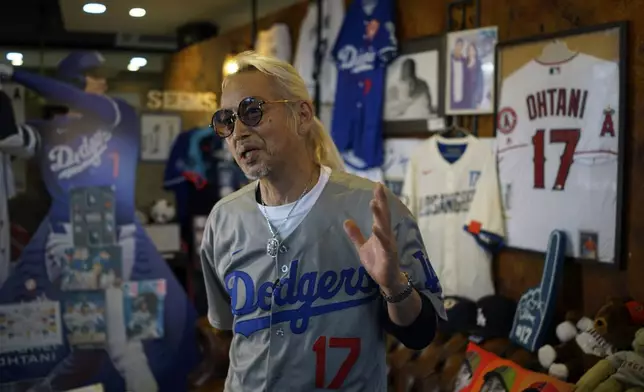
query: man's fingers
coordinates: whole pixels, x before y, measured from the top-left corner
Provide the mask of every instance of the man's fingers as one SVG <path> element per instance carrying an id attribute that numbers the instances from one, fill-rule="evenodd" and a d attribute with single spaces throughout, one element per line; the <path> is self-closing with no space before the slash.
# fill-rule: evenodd
<path id="1" fill-rule="evenodd" d="M 389 234 L 383 230 L 384 229 L 375 225 L 372 228 L 373 235 L 378 239 L 385 250 L 388 251 L 390 250 L 391 244 L 390 245 L 391 240 Z"/>
<path id="2" fill-rule="evenodd" d="M 343 225 L 345 232 L 358 250 L 366 241 L 366 240 L 360 229 L 357 225 L 353 220 L 346 220 Z"/>
<path id="3" fill-rule="evenodd" d="M 386 231 L 390 230 L 390 214 L 389 207 L 387 201 L 387 196 L 385 190 L 384 185 L 378 183 L 374 191 L 374 198 L 371 203 L 371 208 L 374 215 L 374 223 Z"/>
<path id="4" fill-rule="evenodd" d="M 387 218 L 387 214 L 384 210 L 383 206 L 375 199 L 370 202 L 370 206 L 373 216 L 373 225 L 381 228 L 384 230 L 386 230 L 388 226 Z"/>

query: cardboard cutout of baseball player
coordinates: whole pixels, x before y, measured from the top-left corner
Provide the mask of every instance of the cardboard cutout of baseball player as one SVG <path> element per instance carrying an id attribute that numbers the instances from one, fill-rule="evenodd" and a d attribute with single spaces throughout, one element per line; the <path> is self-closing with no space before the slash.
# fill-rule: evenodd
<path id="1" fill-rule="evenodd" d="M 53 200 L 49 213 L 23 252 L 19 263 L 0 290 L 0 304 L 35 300 L 45 297 L 51 300 L 62 300 L 66 294 L 60 290 L 60 278 L 69 253 L 82 240 L 84 246 L 119 246 L 122 250 L 122 280 L 166 279 L 167 285 L 165 335 L 162 339 L 143 342 L 128 342 L 125 337 L 121 297 L 108 295 L 107 340 L 104 354 L 72 349 L 67 340 L 64 346 L 53 347 L 45 353 L 37 352 L 33 356 L 40 359 L 25 366 L 18 357 L 5 358 L 0 377 L 5 382 L 42 378 L 57 389 L 67 389 L 93 382 L 102 382 L 107 391 L 159 392 L 185 391 L 187 375 L 199 360 L 194 337 L 196 314 L 185 293 L 135 217 L 134 199 L 136 166 L 138 162 L 140 135 L 138 114 L 125 101 L 108 97 L 106 79 L 102 71 L 105 62 L 99 52 L 71 52 L 58 66 L 58 80 L 35 74 L 6 65 L 0 65 L 0 74 L 38 93 L 47 99 L 70 107 L 70 113 L 47 121 L 33 121 L 28 124 L 38 132 L 41 142 L 37 157 L 44 182 Z M 99 222 L 76 220 L 76 210 L 99 208 L 103 217 Z M 69 196 L 74 191 L 86 195 L 86 200 Z"/>

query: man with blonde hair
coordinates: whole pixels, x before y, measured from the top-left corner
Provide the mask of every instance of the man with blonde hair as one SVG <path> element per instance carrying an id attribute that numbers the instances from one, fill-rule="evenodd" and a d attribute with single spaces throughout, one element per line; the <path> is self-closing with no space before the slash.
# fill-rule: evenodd
<path id="1" fill-rule="evenodd" d="M 201 256 L 209 305 L 208 318 L 216 329 L 233 331 L 226 391 L 314 391 L 330 389 L 376 392 L 387 391 L 385 331 L 412 349 L 422 349 L 432 341 L 438 316 L 445 318 L 440 285 L 428 259 L 416 222 L 404 205 L 384 186 L 343 172 L 342 160 L 330 137 L 315 115 L 306 85 L 291 65 L 276 59 L 246 52 L 237 56 L 239 71 L 225 79 L 222 86 L 221 109 L 214 114 L 212 124 L 247 176 L 257 180 L 217 203 L 208 218 L 201 247 Z"/>

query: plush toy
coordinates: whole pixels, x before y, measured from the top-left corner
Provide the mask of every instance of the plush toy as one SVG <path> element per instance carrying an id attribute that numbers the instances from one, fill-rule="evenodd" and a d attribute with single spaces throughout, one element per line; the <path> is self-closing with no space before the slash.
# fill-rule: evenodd
<path id="1" fill-rule="evenodd" d="M 566 343 L 574 339 L 579 334 L 593 327 L 594 321 L 588 317 L 585 316 L 580 312 L 576 310 L 567 311 L 564 320 L 556 328 L 556 335 L 560 343 L 561 344 Z"/>
<path id="2" fill-rule="evenodd" d="M 644 392 L 644 328 L 637 330 L 632 346 L 634 351 L 621 351 L 611 355 L 595 364 L 576 384 L 576 391 L 581 392 Z"/>
<path id="3" fill-rule="evenodd" d="M 590 327 L 585 319 L 581 319 L 578 327 L 585 328 L 581 333 L 575 334 L 575 338 L 569 339 L 574 333 L 569 324 L 559 327 L 558 333 L 564 338 L 562 343 L 557 346 L 545 345 L 539 349 L 538 355 L 541 365 L 550 375 L 565 381 L 575 382 L 584 373 L 602 359 L 620 350 L 627 350 L 631 345 L 632 338 L 639 326 L 634 321 L 630 308 L 634 301 L 626 301 L 622 299 L 611 299 L 598 311 Z"/>

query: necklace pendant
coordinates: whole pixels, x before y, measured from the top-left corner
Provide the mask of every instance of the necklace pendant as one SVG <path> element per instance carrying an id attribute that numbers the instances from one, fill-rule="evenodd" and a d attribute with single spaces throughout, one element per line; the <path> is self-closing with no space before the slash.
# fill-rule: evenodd
<path id="1" fill-rule="evenodd" d="M 274 238 L 270 238 L 267 242 L 266 249 L 267 256 L 268 255 L 273 258 L 277 257 L 280 247 L 280 243 L 277 238 L 273 237 Z"/>

